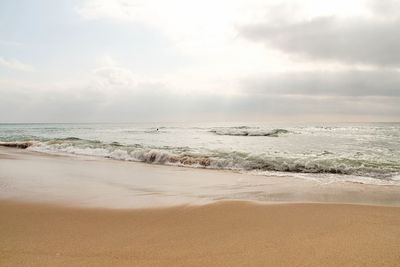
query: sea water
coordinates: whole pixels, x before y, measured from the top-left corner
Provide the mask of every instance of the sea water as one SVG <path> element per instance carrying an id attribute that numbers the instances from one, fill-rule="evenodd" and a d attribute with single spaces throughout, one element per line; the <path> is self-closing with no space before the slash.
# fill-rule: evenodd
<path id="1" fill-rule="evenodd" d="M 4 144 L 27 143 L 29 150 L 41 152 L 104 157 L 116 160 L 146 162 L 144 163 L 184 166 L 196 168 L 225 169 L 251 173 L 256 175 L 295 176 L 327 183 L 335 181 L 346 181 L 384 185 L 400 185 L 400 123 L 347 123 L 325 124 L 280 124 L 258 123 L 127 123 L 125 124 L 0 124 L 0 141 Z"/>

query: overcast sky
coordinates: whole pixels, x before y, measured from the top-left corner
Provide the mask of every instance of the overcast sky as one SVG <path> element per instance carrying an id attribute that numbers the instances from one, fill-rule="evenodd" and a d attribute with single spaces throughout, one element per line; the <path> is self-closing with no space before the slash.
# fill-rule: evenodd
<path id="1" fill-rule="evenodd" d="M 338 0 L 334 1 L 306 0 L 279 1 L 275 0 L 77 0 L 2 0 L 0 4 L 0 122 L 143 122 L 168 121 L 400 121 L 400 0 Z"/>

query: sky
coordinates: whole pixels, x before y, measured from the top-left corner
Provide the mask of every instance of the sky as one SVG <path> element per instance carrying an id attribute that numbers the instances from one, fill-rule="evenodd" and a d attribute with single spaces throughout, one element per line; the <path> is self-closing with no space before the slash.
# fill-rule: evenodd
<path id="1" fill-rule="evenodd" d="M 0 123 L 25 122 L 215 122 L 227 121 L 320 122 L 400 121 L 400 0 L 340 0 L 332 1 L 310 0 L 205 0 L 201 1 L 183 0 L 0 0 Z"/>

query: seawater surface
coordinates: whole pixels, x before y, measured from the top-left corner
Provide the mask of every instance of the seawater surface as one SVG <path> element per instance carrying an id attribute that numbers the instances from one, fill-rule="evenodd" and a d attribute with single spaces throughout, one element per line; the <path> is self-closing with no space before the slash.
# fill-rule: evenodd
<path id="1" fill-rule="evenodd" d="M 197 168 L 226 169 L 248 172 L 258 175 L 291 175 L 328 183 L 334 181 L 347 181 L 383 185 L 400 185 L 400 123 L 362 123 L 316 124 L 303 125 L 299 124 L 235 123 L 214 124 L 186 123 L 152 123 L 150 124 L 0 124 L 0 142 L 7 145 L 26 143 L 30 146 L 26 149 L 40 152 L 95 156 L 127 161 L 135 161 L 158 164 L 185 166 Z"/>

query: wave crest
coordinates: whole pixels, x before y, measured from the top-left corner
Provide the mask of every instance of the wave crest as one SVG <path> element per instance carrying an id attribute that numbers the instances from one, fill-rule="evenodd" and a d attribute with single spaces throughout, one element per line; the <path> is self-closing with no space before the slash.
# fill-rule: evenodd
<path id="1" fill-rule="evenodd" d="M 217 135 L 234 136 L 262 136 L 275 137 L 279 137 L 280 135 L 289 133 L 289 131 L 285 129 L 275 129 L 266 131 L 264 130 L 252 129 L 248 127 L 245 128 L 241 127 L 233 127 L 229 128 L 215 129 L 209 131 Z"/>
<path id="2" fill-rule="evenodd" d="M 336 157 L 330 153 L 323 153 L 316 156 L 300 157 L 296 157 L 293 155 L 286 157 L 276 157 L 271 155 L 261 154 L 255 154 L 237 151 L 222 151 L 212 150 L 200 152 L 184 147 L 147 147 L 139 144 L 133 145 L 125 145 L 117 143 L 105 143 L 98 141 L 93 141 L 80 139 L 78 140 L 69 138 L 62 141 L 60 139 L 42 142 L 29 143 L 29 149 L 37 151 L 55 153 L 64 153 L 80 155 L 98 156 L 118 160 L 143 162 L 153 164 L 161 164 L 203 168 L 222 169 L 245 171 L 272 171 L 298 173 L 325 173 L 330 174 L 353 175 L 389 180 L 400 173 L 400 164 L 392 163 L 381 163 L 376 160 L 365 160 L 340 157 Z"/>

